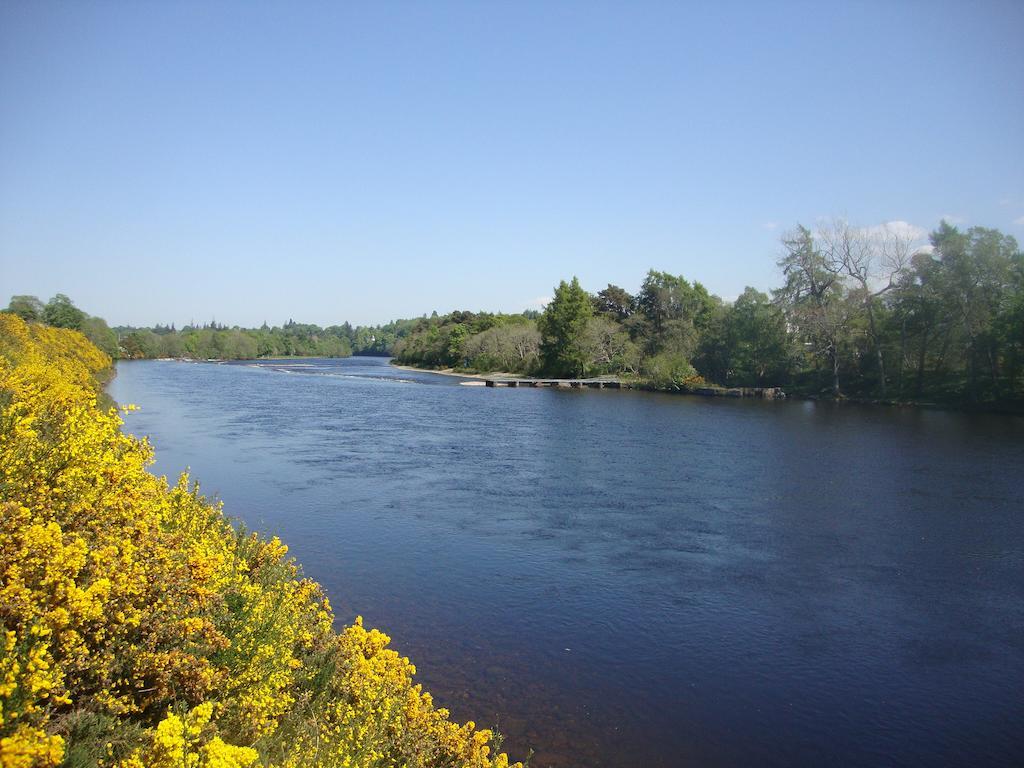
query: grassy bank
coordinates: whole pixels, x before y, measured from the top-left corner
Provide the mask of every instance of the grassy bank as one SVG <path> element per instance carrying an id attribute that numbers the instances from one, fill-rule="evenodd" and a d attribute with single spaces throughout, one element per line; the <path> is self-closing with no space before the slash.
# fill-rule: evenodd
<path id="1" fill-rule="evenodd" d="M 7 768 L 59 766 L 118 768 L 199 768 L 385 766 L 504 768 L 508 758 L 494 754 L 492 733 L 452 722 L 413 681 L 414 666 L 388 647 L 388 637 L 357 622 L 337 633 L 328 601 L 317 584 L 302 577 L 283 544 L 234 528 L 185 476 L 172 486 L 148 472 L 150 445 L 121 433 L 117 411 L 98 408 L 99 378 L 109 369 L 110 359 L 75 332 L 26 323 L 11 314 L 0 314 L 0 765 Z"/>

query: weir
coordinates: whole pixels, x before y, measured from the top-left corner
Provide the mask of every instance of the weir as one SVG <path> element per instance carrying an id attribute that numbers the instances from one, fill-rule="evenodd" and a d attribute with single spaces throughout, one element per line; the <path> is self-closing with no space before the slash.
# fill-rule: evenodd
<path id="1" fill-rule="evenodd" d="M 501 387 L 516 388 L 520 387 L 537 388 L 546 387 L 550 388 L 595 389 L 655 389 L 649 385 L 612 378 L 568 379 L 494 377 L 483 380 L 487 387 Z M 780 387 L 747 387 L 735 388 L 713 387 L 701 387 L 690 390 L 683 390 L 688 394 L 712 397 L 752 398 L 769 399 L 784 399 L 786 395 Z"/>
<path id="2" fill-rule="evenodd" d="M 615 389 L 632 388 L 634 384 L 616 379 L 551 379 L 529 378 L 487 378 L 484 383 L 489 387 L 531 387 L 572 388 Z"/>

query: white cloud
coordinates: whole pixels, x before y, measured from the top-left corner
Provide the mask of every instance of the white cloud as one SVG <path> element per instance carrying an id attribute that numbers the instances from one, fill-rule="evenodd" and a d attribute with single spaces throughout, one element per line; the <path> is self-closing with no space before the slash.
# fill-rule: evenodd
<path id="1" fill-rule="evenodd" d="M 768 230 L 773 231 L 777 229 L 779 225 L 778 223 L 773 221 L 763 223 L 763 228 Z"/>
<path id="2" fill-rule="evenodd" d="M 901 238 L 905 238 L 914 241 L 925 239 L 928 233 L 926 229 L 902 220 L 895 220 L 881 223 L 881 224 L 865 228 L 866 232 L 871 235 L 894 235 Z"/>
<path id="3" fill-rule="evenodd" d="M 529 306 L 543 309 L 552 299 L 552 297 L 546 296 L 541 296 L 533 299 L 528 302 Z"/>
<path id="4" fill-rule="evenodd" d="M 943 214 L 938 218 L 945 221 L 950 224 L 955 225 L 963 224 L 965 221 L 964 217 L 952 214 Z"/>
<path id="5" fill-rule="evenodd" d="M 904 220 L 892 220 L 869 226 L 859 226 L 851 223 L 844 217 L 836 217 L 829 219 L 820 216 L 812 233 L 816 240 L 828 240 L 831 233 L 835 233 L 837 228 L 847 227 L 853 232 L 862 237 L 873 239 L 884 240 L 888 238 L 897 238 L 901 241 L 906 241 L 911 247 L 924 245 L 928 240 L 928 230 Z"/>
<path id="6" fill-rule="evenodd" d="M 1024 226 L 1024 216 L 1020 216 L 1013 221 L 1013 224 L 1019 226 Z"/>

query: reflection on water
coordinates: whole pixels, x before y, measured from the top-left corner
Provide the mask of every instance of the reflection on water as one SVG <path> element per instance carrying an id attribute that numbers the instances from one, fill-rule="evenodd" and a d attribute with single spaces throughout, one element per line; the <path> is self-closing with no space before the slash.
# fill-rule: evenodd
<path id="1" fill-rule="evenodd" d="M 921 410 L 689 398 L 629 392 L 460 387 L 458 379 L 394 369 L 378 358 L 221 365 L 142 362 L 120 363 L 112 396 L 143 407 L 127 417 L 129 431 L 153 438 L 157 472 L 175 476 L 188 465 L 207 493 L 223 497 L 228 513 L 287 541 L 309 575 L 324 584 L 342 622 L 361 614 L 416 662 L 421 682 L 459 719 L 498 725 L 516 757 L 534 747 L 533 766 L 824 765 L 1017 764 L 1024 745 L 1024 506 L 1024 421 Z"/>

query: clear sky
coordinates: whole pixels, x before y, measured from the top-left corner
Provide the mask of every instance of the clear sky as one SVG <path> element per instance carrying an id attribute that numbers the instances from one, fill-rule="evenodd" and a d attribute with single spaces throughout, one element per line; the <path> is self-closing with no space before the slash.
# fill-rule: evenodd
<path id="1" fill-rule="evenodd" d="M 85 310 L 120 325 L 217 320 L 228 324 L 376 322 L 456 309 L 519 311 L 534 306 L 560 279 L 576 275 L 593 292 L 612 282 L 634 292 L 651 267 L 699 280 L 715 293 L 733 299 L 747 284 L 763 289 L 777 285 L 778 235 L 795 224 L 839 215 L 863 226 L 898 220 L 928 231 L 944 216 L 961 225 L 991 225 L 1024 240 L 1024 2 L 568 3 L 19 2 L 3 0 L 0 11 L 0 303 L 13 293 L 68 294 Z"/>

